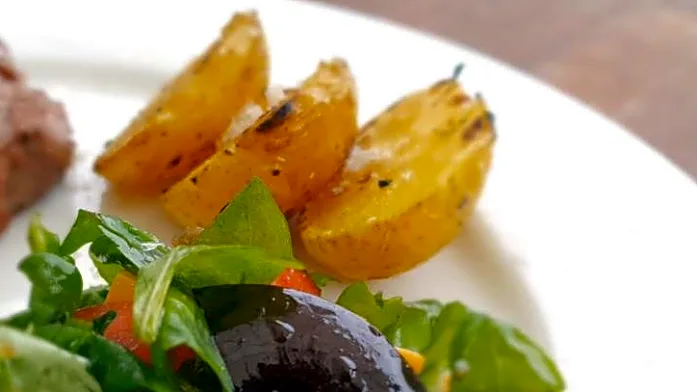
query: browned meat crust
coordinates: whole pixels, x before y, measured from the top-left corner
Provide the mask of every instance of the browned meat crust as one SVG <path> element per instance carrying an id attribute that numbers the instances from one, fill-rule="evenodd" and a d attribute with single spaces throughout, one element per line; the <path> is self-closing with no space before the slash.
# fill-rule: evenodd
<path id="1" fill-rule="evenodd" d="M 6 47 L 0 41 L 0 232 L 4 229 L 13 215 L 36 202 L 51 190 L 61 179 L 72 160 L 74 145 L 71 137 L 72 133 L 63 105 L 50 99 L 45 93 L 27 86 L 13 62 Z"/>

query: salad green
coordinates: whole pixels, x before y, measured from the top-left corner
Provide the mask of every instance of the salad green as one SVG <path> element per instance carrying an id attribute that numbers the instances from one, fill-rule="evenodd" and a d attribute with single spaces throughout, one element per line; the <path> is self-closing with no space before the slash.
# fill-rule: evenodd
<path id="1" fill-rule="evenodd" d="M 96 286 L 85 289 L 82 293 L 80 301 L 78 308 L 82 308 L 100 304 L 104 302 L 109 292 L 109 285 L 99 285 L 101 286 Z"/>
<path id="2" fill-rule="evenodd" d="M 291 238 L 287 221 L 276 204 L 271 193 L 259 178 L 253 178 L 246 189 L 233 200 L 218 216 L 214 222 L 199 235 L 197 243 L 203 245 L 226 245 L 231 244 L 256 246 L 263 249 L 270 254 L 283 258 L 292 258 L 293 254 Z"/>
<path id="3" fill-rule="evenodd" d="M 83 285 L 82 277 L 76 266 L 67 260 L 54 254 L 41 252 L 31 254 L 19 263 L 19 268 L 27 277 L 32 284 L 29 302 L 29 307 L 32 311 L 32 316 L 38 321 L 48 322 L 63 314 L 69 313 L 76 309 L 80 302 Z"/>
<path id="4" fill-rule="evenodd" d="M 178 286 L 189 289 L 226 284 L 267 284 L 288 268 L 303 269 L 303 265 L 290 259 L 286 260 L 277 258 L 260 248 L 244 245 L 223 245 L 217 246 L 196 245 L 176 247 L 159 259 L 141 270 L 137 281 L 134 311 L 137 335 L 150 344 L 156 340 L 156 334 L 161 322 L 162 311 L 172 280 L 176 278 Z"/>
<path id="5" fill-rule="evenodd" d="M 431 300 L 405 303 L 400 297 L 386 298 L 380 293 L 373 295 L 365 283 L 357 283 L 344 290 L 336 302 L 364 318 L 383 332 L 392 344 L 422 353 L 426 360 L 421 379 L 430 391 L 441 391 L 446 382 L 451 383 L 452 391 L 562 391 L 565 387 L 564 380 L 551 358 L 537 345 L 516 328 L 470 309 L 457 301 L 444 304 Z"/>
<path id="6" fill-rule="evenodd" d="M 67 236 L 61 244 L 59 252 L 62 256 L 72 255 L 85 245 L 90 244 L 89 254 L 95 266 L 104 280 L 110 283 L 119 271 L 125 270 L 137 275 L 139 270 L 162 256 L 168 251 L 168 247 L 151 234 L 136 228 L 127 222 L 114 217 L 79 209 L 77 217 Z"/>
<path id="7" fill-rule="evenodd" d="M 47 252 L 55 254 L 59 254 L 60 250 L 60 240 L 58 236 L 45 228 L 41 223 L 39 215 L 34 215 L 31 220 L 28 232 L 28 240 L 30 248 L 33 253 L 43 252 Z"/>
<path id="8" fill-rule="evenodd" d="M 62 392 L 97 392 L 103 390 L 95 379 L 87 370 L 89 362 L 86 358 L 71 353 L 44 339 L 28 334 L 7 326 L 0 326 L 0 390 L 5 391 Z"/>
<path id="9" fill-rule="evenodd" d="M 38 327 L 32 332 L 36 336 L 42 338 L 69 352 L 89 359 L 87 370 L 98 382 L 103 391 L 114 392 L 126 392 L 143 388 L 157 392 L 173 390 L 172 388 L 156 376 L 154 372 L 146 366 L 127 350 L 118 344 L 110 341 L 94 332 L 78 327 L 56 324 L 51 324 Z"/>
<path id="10" fill-rule="evenodd" d="M 17 391 L 185 391 L 214 390 L 233 391 L 233 384 L 222 357 L 212 338 L 203 312 L 197 304 L 193 289 L 222 285 L 249 284 L 270 284 L 287 269 L 304 270 L 303 264 L 293 258 L 290 233 L 287 222 L 262 182 L 256 178 L 223 210 L 211 226 L 204 229 L 194 244 L 171 247 L 150 234 L 112 216 L 80 210 L 69 232 L 63 240 L 42 225 L 37 216 L 32 220 L 28 233 L 31 253 L 18 264 L 32 285 L 28 309 L 0 322 L 0 390 Z M 543 350 L 517 329 L 456 302 L 446 303 L 430 300 L 407 302 L 398 297 L 386 298 L 380 293 L 372 294 L 365 283 L 358 283 L 345 288 L 336 303 L 361 316 L 383 333 L 393 345 L 421 353 L 426 360 L 421 379 L 429 391 L 441 391 L 446 383 L 454 391 L 551 392 L 564 390 L 564 381 L 554 362 Z M 118 273 L 127 272 L 135 276 L 132 316 L 134 335 L 149 347 L 152 362 L 144 363 L 142 358 L 107 337 L 107 331 L 119 322 L 119 315 L 110 310 L 88 321 L 76 317 L 76 310 L 103 305 L 110 291 L 109 285 L 83 290 L 82 277 L 73 260 L 74 253 L 88 245 L 91 260 L 106 282 L 112 282 Z M 169 352 L 185 346 L 195 354 L 193 367 L 198 371 L 175 372 Z M 327 280 L 323 275 L 315 275 L 314 280 Z"/>
<path id="11" fill-rule="evenodd" d="M 206 365 L 216 374 L 223 391 L 234 391 L 230 377 L 227 373 L 224 362 L 210 335 L 209 330 L 202 311 L 190 296 L 184 294 L 174 288 L 166 298 L 163 321 L 155 347 L 161 348 L 161 352 L 183 345 L 190 347 Z M 160 365 L 160 372 L 164 373 L 168 372 L 167 364 L 164 360 Z"/>

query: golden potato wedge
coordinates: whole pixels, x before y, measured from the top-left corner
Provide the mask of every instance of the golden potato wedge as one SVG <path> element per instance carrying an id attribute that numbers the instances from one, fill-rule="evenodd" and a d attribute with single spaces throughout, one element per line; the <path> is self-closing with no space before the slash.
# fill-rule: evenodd
<path id="1" fill-rule="evenodd" d="M 106 149 L 96 161 L 94 169 L 115 186 L 132 193 L 153 194 L 162 191 L 173 184 L 214 153 L 217 141 L 243 106 L 251 101 L 263 102 L 269 75 L 269 60 L 262 28 L 255 12 L 236 14 L 222 30 L 221 36 L 167 85 L 161 91 L 133 120 L 130 124 Z"/>
<path id="2" fill-rule="evenodd" d="M 340 179 L 308 204 L 295 223 L 294 231 L 297 254 L 311 265 L 342 280 L 364 280 L 390 277 L 410 269 L 429 258 L 458 234 L 465 219 L 471 214 L 485 183 L 495 140 L 495 134 L 486 106 L 480 98 L 470 99 L 455 80 L 448 79 L 402 99 L 363 127 Z"/>
<path id="3" fill-rule="evenodd" d="M 283 101 L 259 118 L 253 125 L 231 140 L 218 152 L 167 191 L 163 196 L 164 208 L 175 220 L 184 226 L 207 226 L 227 203 L 255 176 L 260 177 L 270 189 L 282 211 L 286 212 L 299 208 L 307 202 L 309 198 L 324 188 L 331 178 L 339 173 L 357 135 L 355 84 L 347 64 L 341 59 L 319 65 L 318 69 L 295 90 L 290 91 Z"/>

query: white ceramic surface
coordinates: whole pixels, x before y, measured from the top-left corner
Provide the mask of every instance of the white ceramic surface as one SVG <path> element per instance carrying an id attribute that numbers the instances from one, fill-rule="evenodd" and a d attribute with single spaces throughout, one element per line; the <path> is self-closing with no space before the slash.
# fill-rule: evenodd
<path id="1" fill-rule="evenodd" d="M 41 212 L 48 226 L 64 234 L 79 208 L 99 209 L 122 216 L 167 238 L 174 233 L 155 207 L 117 200 L 90 171 L 91 161 L 107 139 L 120 130 L 166 78 L 205 46 L 235 9 L 258 8 L 271 46 L 274 82 L 291 84 L 311 73 L 317 61 L 337 55 L 348 59 L 359 84 L 362 122 L 402 95 L 449 74 L 458 61 L 467 63 L 461 80 L 468 90 L 482 92 L 496 115 L 499 134 L 492 174 L 478 212 L 463 235 L 428 264 L 391 281 L 374 283 L 391 294 L 461 300 L 513 322 L 551 349 L 573 391 L 696 391 L 697 317 L 694 304 L 697 297 L 697 186 L 684 174 L 612 122 L 554 90 L 472 50 L 382 22 L 328 8 L 288 1 L 220 1 L 198 6 L 169 2 L 30 1 L 14 2 L 0 11 L 0 36 L 9 44 L 33 83 L 65 102 L 79 143 L 77 161 L 64 183 L 33 210 Z M 0 300 L 6 313 L 24 305 L 28 287 L 14 266 L 27 250 L 24 239 L 28 213 L 24 213 L 0 239 Z"/>

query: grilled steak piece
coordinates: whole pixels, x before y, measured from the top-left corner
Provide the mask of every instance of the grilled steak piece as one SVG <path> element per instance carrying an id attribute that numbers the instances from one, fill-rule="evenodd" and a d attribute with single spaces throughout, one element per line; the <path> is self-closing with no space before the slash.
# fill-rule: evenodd
<path id="1" fill-rule="evenodd" d="M 13 215 L 36 202 L 51 190 L 62 178 L 72 160 L 74 146 L 71 136 L 72 131 L 68 123 L 65 111 L 61 104 L 50 99 L 44 92 L 28 87 L 14 64 L 6 47 L 0 41 L 0 232 L 4 229 Z"/>
<path id="2" fill-rule="evenodd" d="M 0 80 L 4 79 L 7 80 L 15 80 L 19 79 L 19 72 L 14 66 L 11 59 L 8 48 L 0 40 Z"/>

